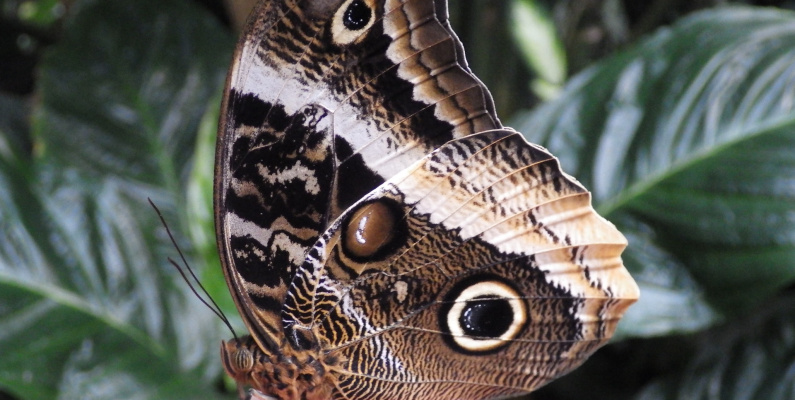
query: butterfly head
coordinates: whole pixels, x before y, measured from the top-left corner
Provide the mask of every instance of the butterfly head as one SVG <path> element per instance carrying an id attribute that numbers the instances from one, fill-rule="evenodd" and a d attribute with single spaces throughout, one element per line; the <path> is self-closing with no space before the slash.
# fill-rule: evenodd
<path id="1" fill-rule="evenodd" d="M 224 368 L 228 375 L 239 382 L 250 383 L 254 381 L 252 374 L 255 363 L 255 354 L 261 353 L 258 346 L 250 336 L 245 336 L 239 339 L 234 339 L 227 341 L 221 343 L 221 357 Z"/>

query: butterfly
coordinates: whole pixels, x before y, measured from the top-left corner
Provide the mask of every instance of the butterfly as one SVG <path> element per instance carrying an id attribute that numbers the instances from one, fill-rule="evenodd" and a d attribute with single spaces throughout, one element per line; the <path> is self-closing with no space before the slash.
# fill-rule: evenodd
<path id="1" fill-rule="evenodd" d="M 638 288 L 620 260 L 627 241 L 620 232 L 593 210 L 589 192 L 561 170 L 557 159 L 498 120 L 490 93 L 468 68 L 462 46 L 448 23 L 446 0 L 264 0 L 258 5 L 238 45 L 227 80 L 217 141 L 214 201 L 218 245 L 227 283 L 250 335 L 223 343 L 221 353 L 226 372 L 262 399 L 489 399 L 524 394 L 573 369 L 611 337 L 622 314 L 639 296 Z"/>

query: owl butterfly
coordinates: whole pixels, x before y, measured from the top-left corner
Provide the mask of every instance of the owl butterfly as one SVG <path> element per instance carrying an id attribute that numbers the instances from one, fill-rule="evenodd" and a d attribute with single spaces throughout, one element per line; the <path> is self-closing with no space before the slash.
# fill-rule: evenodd
<path id="1" fill-rule="evenodd" d="M 525 393 L 574 368 L 611 337 L 622 314 L 638 297 L 638 288 L 620 261 L 627 240 L 591 207 L 590 194 L 575 180 L 561 171 L 557 158 L 499 122 L 489 92 L 467 67 L 462 46 L 448 24 L 446 0 L 270 0 L 259 3 L 240 42 L 228 78 L 218 138 L 214 192 L 217 238 L 226 279 L 250 335 L 221 345 L 225 370 L 241 384 L 253 386 L 255 397 L 285 399 L 492 399 Z"/>

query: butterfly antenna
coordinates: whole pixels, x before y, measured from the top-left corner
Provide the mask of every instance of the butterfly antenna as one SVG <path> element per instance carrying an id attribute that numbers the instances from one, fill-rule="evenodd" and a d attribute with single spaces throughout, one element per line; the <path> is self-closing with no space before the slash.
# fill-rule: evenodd
<path id="1" fill-rule="evenodd" d="M 228 319 L 223 312 L 220 307 L 204 287 L 193 271 L 190 267 L 183 253 L 177 244 L 165 220 L 160 211 L 150 198 L 147 199 L 156 212 L 167 233 L 170 240 L 177 251 L 184 266 L 182 266 L 172 259 L 168 257 L 168 261 L 175 267 L 196 297 L 216 315 L 221 319 L 231 332 L 236 342 L 239 342 L 238 338 Z M 198 285 L 204 295 L 203 297 L 196 289 L 195 285 Z M 185 271 L 186 269 L 193 279 L 193 283 L 186 275 Z M 205 300 L 205 296 L 208 298 L 212 305 Z"/>

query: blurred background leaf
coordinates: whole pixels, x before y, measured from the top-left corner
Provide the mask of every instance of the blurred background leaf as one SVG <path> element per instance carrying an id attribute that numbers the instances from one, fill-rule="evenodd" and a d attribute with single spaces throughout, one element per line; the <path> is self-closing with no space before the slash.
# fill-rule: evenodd
<path id="1" fill-rule="evenodd" d="M 649 252 L 666 253 L 664 259 L 682 263 L 717 313 L 732 315 L 749 309 L 795 280 L 795 215 L 792 207 L 795 196 L 795 101 L 795 28 L 794 13 L 741 7 L 696 14 L 643 42 L 640 46 L 588 69 L 572 80 L 561 97 L 516 120 L 515 127 L 529 135 L 530 140 L 544 145 L 560 158 L 564 167 L 590 188 L 601 213 L 614 221 L 635 239 L 626 254 L 629 267 L 639 272 L 661 262 L 648 262 Z M 666 312 L 652 295 L 631 310 L 656 321 L 655 311 Z M 678 269 L 671 263 L 664 270 L 673 273 Z M 677 285 L 690 292 L 690 285 Z M 655 268 L 654 276 L 663 272 Z"/>
<path id="2" fill-rule="evenodd" d="M 200 120 L 207 111 L 214 113 L 234 38 L 211 14 L 185 1 L 80 1 L 71 7 L 58 38 L 40 61 L 32 122 L 29 128 L 10 117 L 3 122 L 2 205 L 0 212 L 0 333 L 0 387 L 23 399 L 64 398 L 100 399 L 117 398 L 212 398 L 221 373 L 216 347 L 222 337 L 216 321 L 196 300 L 165 260 L 176 255 L 147 200 L 148 196 L 161 207 L 175 232 L 188 232 L 189 210 L 176 205 L 185 203 Z M 12 115 L 23 116 L 26 112 L 12 109 L 16 99 L 4 96 Z M 177 239 L 192 256 L 194 248 L 182 234 Z M 20 10 L 35 6 L 22 2 Z"/>
<path id="3" fill-rule="evenodd" d="M 535 399 L 795 399 L 794 295 L 795 125 L 795 19 L 786 1 L 755 2 L 780 7 L 715 7 L 726 1 L 536 0 L 450 0 L 451 19 L 467 50 L 469 64 L 493 92 L 501 118 L 556 154 L 565 168 L 593 191 L 596 206 L 624 232 L 631 243 L 623 259 L 641 286 L 643 295 L 619 327 L 619 339 L 599 352 L 580 369 L 528 397 Z M 230 334 L 192 295 L 165 259 L 176 255 L 146 199 L 151 197 L 164 213 L 181 246 L 213 296 L 230 315 L 236 315 L 217 261 L 211 217 L 212 158 L 220 92 L 237 32 L 252 1 L 188 0 L 75 0 L 0 0 L 0 399 L 235 398 L 224 384 L 216 345 Z"/>

